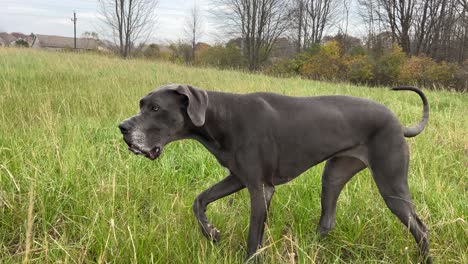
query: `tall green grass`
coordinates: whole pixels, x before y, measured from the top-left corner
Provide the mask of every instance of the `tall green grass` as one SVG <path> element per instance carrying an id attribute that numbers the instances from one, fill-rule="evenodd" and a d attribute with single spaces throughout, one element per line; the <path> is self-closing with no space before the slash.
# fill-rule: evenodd
<path id="1" fill-rule="evenodd" d="M 185 67 L 172 64 L 137 60 L 124 60 L 89 54 L 54 53 L 20 49 L 0 49 L 0 258 L 3 263 L 29 262 L 42 263 L 236 263 L 244 260 L 248 227 L 249 201 L 245 190 L 209 205 L 208 215 L 222 233 L 222 240 L 215 246 L 201 235 L 190 208 L 196 195 L 227 175 L 208 151 L 195 141 L 182 141 L 170 144 L 160 158 L 153 162 L 128 152 L 117 128 L 119 121 L 137 112 L 139 98 L 155 87 L 168 83 L 189 83 L 206 89 L 241 93 L 267 91 L 296 96 L 339 94 L 371 98 L 386 105 L 397 114 L 403 124 L 414 124 L 421 118 L 422 106 L 419 97 L 413 93 L 294 79 L 281 79 L 239 72 Z M 410 233 L 386 207 L 366 169 L 349 182 L 339 199 L 336 228 L 324 240 L 316 237 L 315 230 L 320 214 L 320 177 L 322 169 L 320 164 L 290 183 L 278 187 L 273 199 L 266 230 L 263 257 L 264 263 L 415 263 L 419 261 L 417 247 Z M 411 151 L 409 183 L 418 214 L 430 229 L 432 257 L 439 263 L 468 263 L 467 187 L 468 145 L 468 95 L 443 91 L 426 91 L 431 107 L 430 123 L 422 134 L 413 139 L 408 139 Z"/>

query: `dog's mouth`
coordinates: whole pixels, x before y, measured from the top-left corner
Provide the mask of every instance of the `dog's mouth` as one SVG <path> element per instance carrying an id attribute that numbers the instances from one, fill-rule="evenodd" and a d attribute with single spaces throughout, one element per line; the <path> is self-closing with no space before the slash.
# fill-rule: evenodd
<path id="1" fill-rule="evenodd" d="M 142 155 L 151 160 L 155 160 L 157 158 L 161 155 L 162 151 L 161 147 L 157 146 L 153 147 L 152 149 L 148 151 L 144 151 L 140 149 L 135 145 L 134 144 L 130 144 L 128 149 L 132 152 L 137 155 Z"/>

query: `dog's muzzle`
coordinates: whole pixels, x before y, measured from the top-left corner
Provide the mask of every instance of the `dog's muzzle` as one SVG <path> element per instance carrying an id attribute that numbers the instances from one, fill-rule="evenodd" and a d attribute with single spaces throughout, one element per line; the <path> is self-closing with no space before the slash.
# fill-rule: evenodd
<path id="1" fill-rule="evenodd" d="M 136 155 L 142 155 L 146 157 L 151 160 L 154 160 L 160 156 L 162 152 L 162 148 L 159 146 L 155 146 L 149 150 L 143 150 L 143 148 L 135 144 L 133 144 L 129 138 L 130 132 L 130 127 L 128 123 L 129 122 L 123 121 L 125 122 L 120 123 L 118 127 L 123 135 L 123 138 L 125 142 L 128 146 L 128 150 L 135 154 Z"/>
<path id="2" fill-rule="evenodd" d="M 161 155 L 162 151 L 161 147 L 157 146 L 154 147 L 148 151 L 143 150 L 137 146 L 133 144 L 129 143 L 124 139 L 128 146 L 129 146 L 128 149 L 130 151 L 136 155 L 142 155 L 146 157 L 151 160 L 155 160 L 157 158 Z"/>

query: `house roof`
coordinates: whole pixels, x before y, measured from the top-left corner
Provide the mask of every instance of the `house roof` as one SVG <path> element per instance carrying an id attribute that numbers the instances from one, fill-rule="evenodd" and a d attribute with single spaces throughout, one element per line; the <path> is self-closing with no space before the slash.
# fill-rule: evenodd
<path id="1" fill-rule="evenodd" d="M 19 32 L 13 32 L 9 34 L 15 37 L 15 38 L 24 39 L 29 36 Z"/>
<path id="2" fill-rule="evenodd" d="M 16 40 L 17 38 L 14 36 L 6 32 L 0 32 L 0 39 L 2 39 L 4 43 L 8 44 Z"/>
<path id="3" fill-rule="evenodd" d="M 70 37 L 57 36 L 49 35 L 39 35 L 39 34 L 35 36 L 39 42 L 39 46 L 43 47 L 58 48 L 74 48 L 74 38 Z M 94 39 L 90 38 L 76 38 L 76 45 L 77 49 L 98 49 L 98 41 Z"/>
<path id="4" fill-rule="evenodd" d="M 159 48 L 160 52 L 169 53 L 173 52 L 168 46 L 160 45 Z"/>
<path id="5" fill-rule="evenodd" d="M 199 50 L 211 47 L 209 44 L 202 42 L 198 42 L 196 45 L 196 50 Z"/>

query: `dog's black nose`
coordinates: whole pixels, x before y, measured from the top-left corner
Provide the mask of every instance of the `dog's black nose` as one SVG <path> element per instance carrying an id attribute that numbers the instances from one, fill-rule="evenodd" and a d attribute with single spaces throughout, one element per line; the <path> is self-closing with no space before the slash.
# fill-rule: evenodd
<path id="1" fill-rule="evenodd" d="M 130 128 L 127 122 L 123 122 L 118 125 L 120 126 L 118 126 L 122 134 L 125 134 L 129 132 Z"/>

